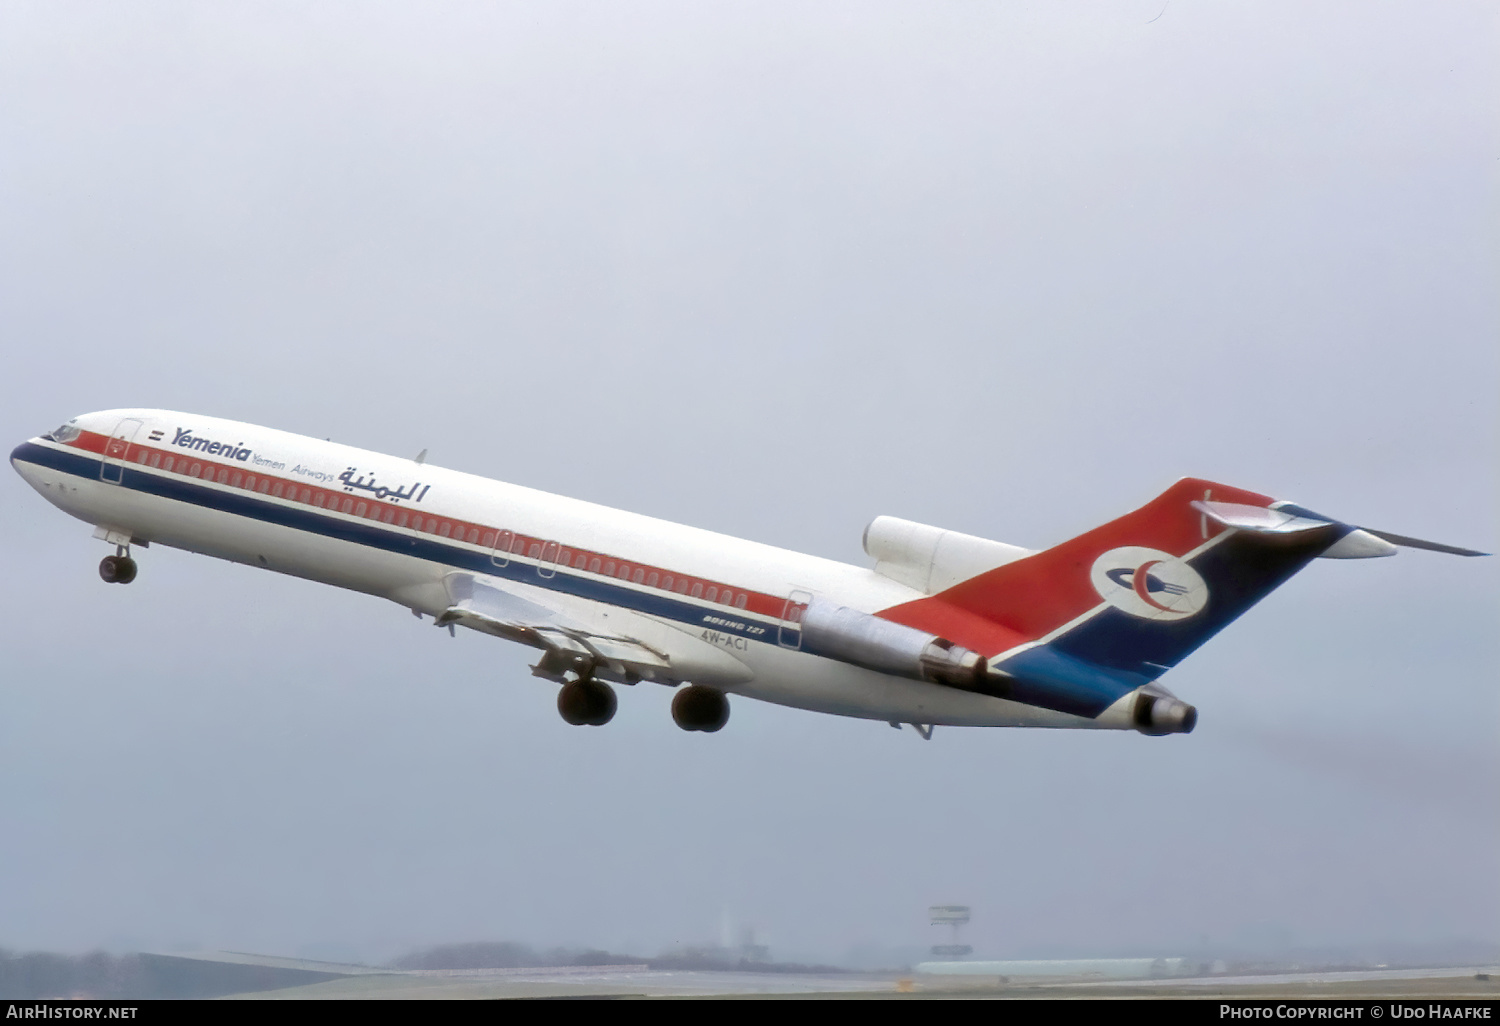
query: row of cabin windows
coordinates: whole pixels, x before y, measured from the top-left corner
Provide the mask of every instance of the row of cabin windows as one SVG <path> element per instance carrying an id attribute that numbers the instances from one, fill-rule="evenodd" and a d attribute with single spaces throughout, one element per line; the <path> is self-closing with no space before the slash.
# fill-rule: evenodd
<path id="1" fill-rule="evenodd" d="M 136 462 L 150 467 L 289 500 L 403 527 L 409 526 L 445 537 L 455 536 L 465 541 L 464 525 L 455 525 L 451 522 L 411 514 L 393 506 L 366 502 L 322 490 L 307 487 L 188 458 L 145 451 L 137 455 Z M 479 529 L 470 527 L 466 539 L 477 544 L 480 534 Z"/>
<path id="2" fill-rule="evenodd" d="M 143 450 L 136 458 L 143 465 L 307 504 L 432 534 L 492 548 L 497 537 L 493 531 L 482 534 L 479 528 L 397 509 L 344 497 L 340 503 L 338 495 L 212 464 Z M 548 548 L 557 552 L 554 564 L 577 569 L 679 594 L 744 609 L 748 595 L 717 586 L 631 566 L 581 552 L 575 555 L 568 548 L 557 551 L 552 543 L 532 542 L 527 550 L 527 558 L 540 559 Z M 525 540 L 514 538 L 511 551 L 518 553 Z"/>
<path id="3" fill-rule="evenodd" d="M 616 578 L 655 589 L 659 589 L 736 607 L 742 609 L 746 607 L 748 596 L 744 593 L 735 594 L 732 588 L 723 588 L 684 578 L 676 578 L 672 575 L 616 563 L 587 553 L 578 553 L 572 562 L 573 568 Z M 560 565 L 568 565 L 569 552 L 564 548 L 557 559 Z M 533 545 L 529 554 L 533 556 L 537 555 L 537 546 Z"/>

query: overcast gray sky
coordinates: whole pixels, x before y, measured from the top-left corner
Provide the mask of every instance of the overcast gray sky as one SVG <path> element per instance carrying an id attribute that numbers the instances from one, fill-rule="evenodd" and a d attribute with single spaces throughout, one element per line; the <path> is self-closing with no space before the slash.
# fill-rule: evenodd
<path id="1" fill-rule="evenodd" d="M 5 3 L 0 4 L 0 423 L 12 445 L 85 410 L 150 405 L 258 422 L 436 463 L 856 563 L 867 520 L 892 514 L 1040 548 L 1129 510 L 1187 473 L 1273 494 L 1369 526 L 1493 550 L 1498 540 L 1497 8 L 1491 3 L 438 3 Z M 725 913 L 785 957 L 842 958 L 854 945 L 911 949 L 935 942 L 928 904 L 969 902 L 980 954 L 1172 954 L 1203 945 L 1500 939 L 1499 563 L 1408 552 L 1393 560 L 1318 563 L 1166 678 L 1202 715 L 1187 738 L 942 728 L 925 744 L 909 731 L 739 701 L 723 733 L 689 736 L 671 724 L 666 689 L 632 688 L 607 729 L 569 728 L 521 648 L 480 636 L 449 637 L 380 601 L 153 546 L 129 589 L 98 582 L 102 544 L 8 473 L 0 485 L 0 526 L 10 543 L 0 633 L 0 947 L 73 951 L 193 946 L 376 959 L 427 943 L 479 939 L 588 944 L 642 953 L 718 939 Z"/>

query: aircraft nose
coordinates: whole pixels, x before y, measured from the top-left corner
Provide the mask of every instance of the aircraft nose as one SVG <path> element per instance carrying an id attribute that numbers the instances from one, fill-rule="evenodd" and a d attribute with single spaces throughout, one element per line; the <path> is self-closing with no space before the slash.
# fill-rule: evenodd
<path id="1" fill-rule="evenodd" d="M 28 441 L 20 444 L 13 449 L 10 456 L 12 467 L 21 477 L 36 488 L 34 459 L 30 459 L 31 454 L 29 450 L 33 449 L 35 443 Z"/>

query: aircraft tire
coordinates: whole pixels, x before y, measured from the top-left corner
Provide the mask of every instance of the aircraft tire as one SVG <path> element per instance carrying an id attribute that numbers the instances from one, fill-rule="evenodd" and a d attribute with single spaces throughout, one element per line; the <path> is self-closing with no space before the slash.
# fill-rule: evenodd
<path id="1" fill-rule="evenodd" d="M 617 698 L 613 690 L 603 683 L 591 680 L 580 680 L 564 685 L 558 693 L 558 710 L 565 722 L 577 726 L 587 725 L 602 726 L 612 720 L 617 708 Z"/>
<path id="2" fill-rule="evenodd" d="M 697 685 L 690 685 L 675 696 L 672 703 L 673 720 L 684 730 L 711 733 L 722 729 L 728 721 L 730 709 L 727 697 L 721 692 L 714 689 Z"/>
<path id="3" fill-rule="evenodd" d="M 592 714 L 586 724 L 595 726 L 602 726 L 611 721 L 617 710 L 617 697 L 612 688 L 605 684 L 595 681 L 589 681 L 590 689 L 593 693 L 591 698 L 592 706 Z"/>
<path id="4" fill-rule="evenodd" d="M 113 556 L 105 556 L 99 564 L 99 574 L 104 583 L 118 583 L 121 579 L 121 557 Z"/>
<path id="5" fill-rule="evenodd" d="M 118 558 L 118 583 L 125 584 L 131 583 L 137 577 L 138 566 L 135 560 L 128 556 Z"/>

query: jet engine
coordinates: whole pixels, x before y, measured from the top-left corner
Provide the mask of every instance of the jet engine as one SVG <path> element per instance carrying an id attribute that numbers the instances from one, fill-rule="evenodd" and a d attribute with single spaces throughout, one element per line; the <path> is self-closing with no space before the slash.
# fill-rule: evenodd
<path id="1" fill-rule="evenodd" d="M 805 608 L 801 623 L 801 650 L 889 674 L 965 688 L 975 689 L 985 680 L 987 665 L 983 656 L 935 635 L 816 598 Z"/>
<path id="2" fill-rule="evenodd" d="M 864 551 L 876 560 L 874 572 L 930 595 L 999 566 L 1032 554 L 1032 550 L 893 517 L 880 516 L 866 527 L 863 537 Z"/>
<path id="3" fill-rule="evenodd" d="M 1132 718 L 1137 728 L 1141 733 L 1149 735 L 1160 735 L 1191 732 L 1196 724 L 1197 708 L 1170 695 L 1149 692 L 1142 689 L 1137 698 Z"/>

